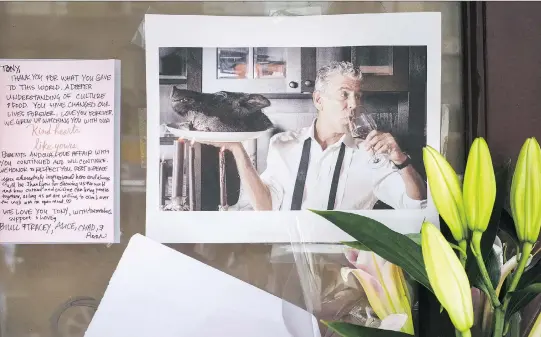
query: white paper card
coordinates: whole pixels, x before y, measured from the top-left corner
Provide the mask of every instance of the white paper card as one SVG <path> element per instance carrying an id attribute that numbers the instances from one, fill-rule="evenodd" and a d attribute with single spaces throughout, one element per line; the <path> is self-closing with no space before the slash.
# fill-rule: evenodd
<path id="1" fill-rule="evenodd" d="M 116 60 L 0 59 L 0 243 L 108 243 L 119 242 L 120 228 L 120 61 Z"/>
<path id="2" fill-rule="evenodd" d="M 110 281 L 109 285 L 84 337 L 124 336 L 137 337 L 207 337 L 216 336 L 239 337 L 320 337 L 316 319 L 306 311 L 262 290 L 136 233 L 131 239 Z"/>
<path id="3" fill-rule="evenodd" d="M 313 102 L 328 69 L 359 68 L 364 76 L 356 91 L 362 98 L 352 109 L 366 112 L 374 118 L 369 129 L 390 133 L 396 141 L 393 153 L 407 152 L 417 173 L 426 181 L 422 159 L 422 148 L 426 146 L 441 150 L 441 12 L 421 12 L 417 13 L 381 13 L 269 17 L 192 15 L 145 15 L 145 32 L 147 103 L 147 169 L 146 236 L 161 243 L 230 243 L 253 242 L 282 243 L 291 241 L 290 230 L 297 225 L 297 218 L 312 210 L 336 210 L 368 216 L 403 234 L 418 233 L 424 220 L 439 224 L 439 217 L 426 183 L 418 183 L 415 190 L 405 187 L 410 180 L 385 156 L 376 160 L 361 144 L 364 136 L 356 134 L 346 150 L 335 182 L 332 174 L 337 167 L 339 146 L 323 151 L 320 143 L 314 142 L 323 159 L 310 161 L 300 205 L 292 203 L 299 170 L 304 138 L 310 134 L 320 110 Z M 310 221 L 298 223 L 300 232 L 308 233 L 313 243 L 333 243 L 354 240 L 351 236 L 320 216 L 314 216 Z M 256 142 L 243 156 L 235 156 L 227 149 L 220 155 L 206 143 L 243 142 Z M 330 134 L 339 133 L 330 121 L 342 115 L 342 101 L 335 96 L 333 105 L 328 106 L 329 118 L 320 118 L 320 127 Z M 241 106 L 257 117 L 261 124 L 243 121 Z M 170 34 L 188 26 L 191 34 Z M 342 85 L 336 84 L 331 91 L 339 92 Z M 256 171 L 262 179 L 251 179 Z M 272 122 L 272 128 L 264 121 L 266 117 Z M 253 163 L 244 160 L 248 156 Z"/>

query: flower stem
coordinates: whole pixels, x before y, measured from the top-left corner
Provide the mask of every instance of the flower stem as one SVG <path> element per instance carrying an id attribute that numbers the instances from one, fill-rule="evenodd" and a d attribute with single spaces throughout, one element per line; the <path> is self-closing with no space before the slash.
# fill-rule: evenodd
<path id="1" fill-rule="evenodd" d="M 515 273 L 514 273 L 512 281 L 507 292 L 508 293 L 514 291 L 518 285 L 520 279 L 523 273 L 526 266 L 526 264 L 532 251 L 533 245 L 532 243 L 528 242 L 524 242 L 520 253 L 521 253 L 520 259 Z"/>
<path id="2" fill-rule="evenodd" d="M 461 334 L 462 337 L 471 337 L 471 331 L 469 330 L 465 330 L 467 331 L 462 331 Z"/>
<path id="3" fill-rule="evenodd" d="M 460 247 L 460 260 L 463 267 L 467 266 L 466 265 L 467 259 L 467 242 L 466 240 L 462 240 L 458 242 L 458 246 Z"/>
<path id="4" fill-rule="evenodd" d="M 510 324 L 511 320 L 507 321 L 506 321 L 504 325 L 503 333 L 506 337 L 507 336 L 510 328 Z"/>
<path id="5" fill-rule="evenodd" d="M 497 308 L 501 306 L 501 304 L 493 286 L 491 281 L 483 259 L 481 248 L 481 244 L 482 232 L 474 231 L 472 237 L 472 245 L 473 251 L 483 279 L 483 283 L 485 284 L 487 290 L 488 290 L 491 301 L 494 308 Z"/>
<path id="6" fill-rule="evenodd" d="M 495 321 L 495 329 L 493 337 L 500 337 L 503 335 L 505 324 L 505 315 L 509 305 L 511 298 L 510 293 L 514 291 L 517 287 L 521 277 L 524 271 L 525 267 L 533 248 L 533 244 L 529 242 L 523 242 L 518 265 L 516 271 L 513 275 L 513 277 L 510 285 L 505 296 L 501 310 L 501 315 L 500 319 Z M 499 310 L 497 310 L 495 318 L 498 316 Z M 496 334 L 498 331 L 499 335 Z"/>
<path id="7" fill-rule="evenodd" d="M 505 311 L 504 309 L 500 307 L 495 309 L 494 320 L 494 324 L 493 337 L 501 337 L 503 336 L 503 332 L 505 319 Z"/>

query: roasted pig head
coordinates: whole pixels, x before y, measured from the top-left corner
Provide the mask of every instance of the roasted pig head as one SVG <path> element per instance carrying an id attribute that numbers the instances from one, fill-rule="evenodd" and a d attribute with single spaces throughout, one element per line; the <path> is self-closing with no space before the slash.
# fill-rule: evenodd
<path id="1" fill-rule="evenodd" d="M 190 90 L 173 87 L 171 95 L 171 102 L 173 110 L 179 115 L 185 118 L 192 130 L 214 132 L 252 132 L 263 131 L 272 128 L 273 124 L 270 120 L 262 111 L 263 108 L 270 106 L 270 101 L 262 95 L 222 91 L 214 93 L 202 93 Z"/>

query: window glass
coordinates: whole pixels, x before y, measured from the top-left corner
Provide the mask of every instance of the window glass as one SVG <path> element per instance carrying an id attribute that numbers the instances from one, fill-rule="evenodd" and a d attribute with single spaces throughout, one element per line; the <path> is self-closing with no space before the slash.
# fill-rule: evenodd
<path id="1" fill-rule="evenodd" d="M 82 336 L 130 237 L 136 233 L 145 233 L 145 157 L 146 113 L 145 54 L 141 24 L 145 13 L 229 15 L 302 15 L 426 11 L 442 12 L 442 138 L 443 150 L 457 171 L 462 172 L 464 168 L 464 153 L 463 116 L 461 88 L 460 4 L 456 2 L 182 2 L 83 2 L 0 2 L 0 58 L 79 59 L 117 58 L 121 60 L 122 78 L 122 146 L 121 243 L 112 245 L 27 245 L 1 245 L 0 278 L 0 301 L 2 308 L 0 319 L 0 337 L 77 337 Z M 296 303 L 299 292 L 291 290 L 289 276 L 294 263 L 272 263 L 281 245 L 251 244 L 179 244 L 169 246 L 262 289 Z M 283 48 L 257 48 L 250 50 L 241 46 L 237 48 L 219 49 L 216 77 L 280 78 L 286 76 L 287 54 Z M 183 61 L 188 55 L 183 48 L 170 48 L 160 52 L 160 85 L 186 87 L 186 68 Z M 387 48 L 365 50 L 357 48 L 355 61 L 373 76 L 393 76 L 393 53 Z M 190 34 L 190 27 L 185 27 L 170 34 Z M 376 57 L 385 61 L 378 65 L 370 61 Z"/>

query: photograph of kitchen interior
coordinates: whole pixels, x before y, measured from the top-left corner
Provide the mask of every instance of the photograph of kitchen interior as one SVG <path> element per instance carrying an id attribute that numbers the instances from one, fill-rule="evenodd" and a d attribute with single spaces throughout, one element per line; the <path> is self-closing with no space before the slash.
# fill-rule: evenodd
<path id="1" fill-rule="evenodd" d="M 283 47 L 194 48 L 172 47 L 163 47 L 159 49 L 160 122 L 161 128 L 160 143 L 160 204 L 162 210 L 177 211 L 215 211 L 226 210 L 239 202 L 241 185 L 235 161 L 230 153 L 217 147 L 179 139 L 162 125 L 183 121 L 181 117 L 172 109 L 171 96 L 174 88 L 191 90 L 204 93 L 215 93 L 221 91 L 262 94 L 271 104 L 261 110 L 275 126 L 258 139 L 242 142 L 259 174 L 265 170 L 269 139 L 278 132 L 299 129 L 310 125 L 317 115 L 312 99 L 317 69 L 332 61 L 348 61 L 359 67 L 363 73 L 362 92 L 362 107 L 373 116 L 379 130 L 391 133 L 397 141 L 401 149 L 411 157 L 412 164 L 422 177 L 426 181 L 422 159 L 422 148 L 426 143 L 426 46 L 341 46 L 336 47 Z M 388 204 L 378 201 L 373 209 L 393 209 Z"/>

